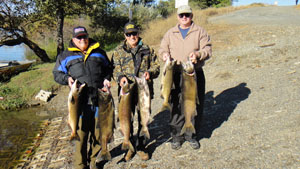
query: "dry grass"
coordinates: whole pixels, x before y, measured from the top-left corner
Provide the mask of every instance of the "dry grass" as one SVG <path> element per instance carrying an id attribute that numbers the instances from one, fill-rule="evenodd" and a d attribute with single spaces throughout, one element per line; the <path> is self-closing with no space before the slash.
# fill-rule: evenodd
<path id="1" fill-rule="evenodd" d="M 177 17 L 175 12 L 171 16 L 165 19 L 160 19 L 150 22 L 142 33 L 141 36 L 142 36 L 145 43 L 151 46 L 157 47 L 160 43 L 160 42 L 164 35 L 171 27 L 175 26 L 177 22 Z M 260 3 L 257 3 L 246 6 L 235 7 L 229 6 L 231 7 L 215 8 L 209 8 L 202 10 L 197 9 L 193 11 L 194 15 L 193 19 L 196 24 L 200 25 L 205 28 L 209 33 L 211 31 L 210 26 L 207 21 L 209 17 L 226 14 L 234 11 L 253 7 L 261 6 L 265 6 L 266 5 Z"/>

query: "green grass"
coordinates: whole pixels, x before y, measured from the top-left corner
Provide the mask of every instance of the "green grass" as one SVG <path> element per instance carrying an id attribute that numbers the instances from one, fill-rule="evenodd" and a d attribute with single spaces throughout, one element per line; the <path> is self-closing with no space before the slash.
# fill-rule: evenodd
<path id="1" fill-rule="evenodd" d="M 10 109 L 17 109 L 27 105 L 38 93 L 42 89 L 48 91 L 54 91 L 58 89 L 59 85 L 53 79 L 52 69 L 56 63 L 48 63 L 44 64 L 39 64 L 32 67 L 29 71 L 23 72 L 11 78 L 10 81 L 4 83 L 0 83 L 0 95 L 5 99 L 0 101 L 0 108 L 5 110 Z"/>

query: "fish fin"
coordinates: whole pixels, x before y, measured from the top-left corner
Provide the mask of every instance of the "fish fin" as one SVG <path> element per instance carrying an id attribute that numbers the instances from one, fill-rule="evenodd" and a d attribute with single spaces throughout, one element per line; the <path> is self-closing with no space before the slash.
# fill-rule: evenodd
<path id="1" fill-rule="evenodd" d="M 196 132 L 194 127 L 192 123 L 187 124 L 185 123 L 180 133 L 180 135 L 183 135 L 185 133 L 191 133 L 195 134 Z"/>
<path id="2" fill-rule="evenodd" d="M 114 142 L 114 136 L 111 136 L 111 137 L 108 142 L 110 143 Z"/>
<path id="3" fill-rule="evenodd" d="M 70 102 L 73 104 L 75 104 L 75 99 L 73 95 L 70 99 Z"/>
<path id="4" fill-rule="evenodd" d="M 124 136 L 123 131 L 122 132 L 121 128 L 118 129 L 122 135 L 123 136 Z"/>
<path id="5" fill-rule="evenodd" d="M 149 130 L 145 127 L 144 126 L 141 130 L 139 135 L 142 136 L 147 137 L 145 138 L 150 139 L 150 137 Z"/>
<path id="6" fill-rule="evenodd" d="M 160 112 L 167 111 L 171 111 L 171 107 L 170 104 L 163 104 L 161 109 Z"/>

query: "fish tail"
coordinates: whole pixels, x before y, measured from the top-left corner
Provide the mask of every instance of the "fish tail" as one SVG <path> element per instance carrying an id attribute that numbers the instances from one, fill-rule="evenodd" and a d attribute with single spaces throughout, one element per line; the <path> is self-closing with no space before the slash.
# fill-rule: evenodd
<path id="1" fill-rule="evenodd" d="M 123 150 L 127 150 L 128 149 L 133 152 L 134 152 L 134 148 L 130 141 L 126 142 L 128 143 L 124 142 L 123 143 L 121 149 Z"/>
<path id="2" fill-rule="evenodd" d="M 106 151 L 101 150 L 101 151 L 97 156 L 95 162 L 98 163 L 102 161 L 110 161 L 111 159 L 111 155 L 109 151 L 105 150 Z"/>
<path id="3" fill-rule="evenodd" d="M 149 131 L 146 127 L 142 127 L 142 128 L 139 135 L 142 136 L 147 137 L 145 138 L 150 139 L 150 136 Z"/>
<path id="4" fill-rule="evenodd" d="M 107 160 L 108 161 L 112 160 L 111 159 L 111 155 L 109 151 L 101 151 L 101 156 L 100 157 L 102 160 L 101 161 Z"/>
<path id="5" fill-rule="evenodd" d="M 187 123 L 189 124 L 185 123 L 181 131 L 180 135 L 183 135 L 185 133 L 196 133 L 195 129 L 192 123 Z"/>
<path id="6" fill-rule="evenodd" d="M 70 141 L 74 140 L 78 140 L 79 142 L 80 139 L 77 133 L 78 132 L 75 132 L 71 134 Z"/>

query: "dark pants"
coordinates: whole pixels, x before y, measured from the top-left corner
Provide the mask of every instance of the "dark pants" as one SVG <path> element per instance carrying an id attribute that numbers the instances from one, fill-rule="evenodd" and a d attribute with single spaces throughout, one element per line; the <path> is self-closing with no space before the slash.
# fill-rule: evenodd
<path id="1" fill-rule="evenodd" d="M 174 141 L 181 141 L 187 140 L 196 139 L 197 132 L 199 132 L 200 127 L 203 113 L 205 94 L 205 78 L 204 73 L 202 69 L 196 71 L 198 96 L 199 102 L 196 107 L 197 111 L 197 115 L 192 119 L 192 122 L 195 128 L 196 132 L 196 134 L 188 134 L 180 135 L 181 130 L 185 122 L 184 112 L 181 111 L 182 98 L 182 94 L 181 92 L 182 88 L 181 83 L 182 77 L 181 73 L 180 68 L 176 68 L 173 75 L 173 79 L 175 88 L 171 91 L 171 105 L 172 109 L 171 112 L 170 125 L 170 129 L 171 135 Z"/>
<path id="2" fill-rule="evenodd" d="M 100 152 L 101 148 L 99 140 L 100 136 L 100 133 L 99 128 L 96 128 L 96 124 L 98 116 L 98 107 L 90 105 L 85 104 L 84 108 L 83 106 L 83 111 L 78 124 L 79 129 L 77 130 L 80 140 L 76 140 L 75 147 L 76 145 L 76 150 L 74 155 L 75 159 L 74 163 L 74 167 L 80 169 L 86 168 L 88 165 L 88 161 L 90 161 L 90 163 L 95 163 L 96 155 Z M 88 149 L 88 142 L 89 140 L 90 145 Z"/>

